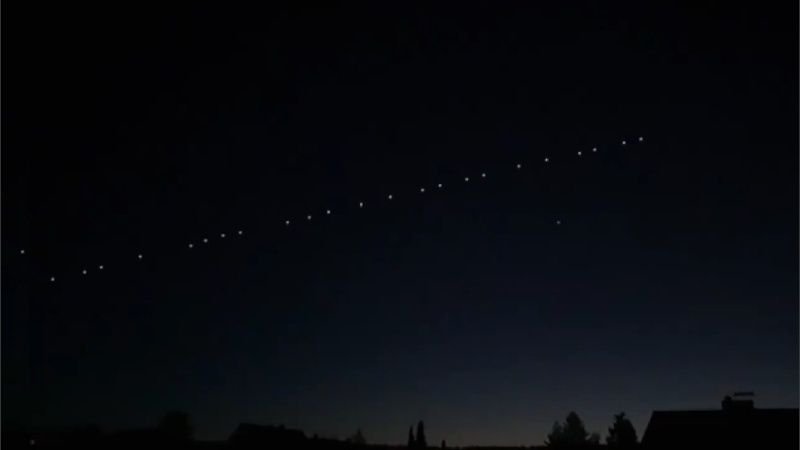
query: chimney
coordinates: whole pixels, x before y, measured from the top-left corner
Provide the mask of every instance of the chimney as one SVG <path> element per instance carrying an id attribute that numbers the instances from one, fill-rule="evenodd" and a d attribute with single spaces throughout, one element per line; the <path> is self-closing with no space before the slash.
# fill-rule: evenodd
<path id="1" fill-rule="evenodd" d="M 750 411 L 754 409 L 754 393 L 749 391 L 739 391 L 725 397 L 722 402 L 722 407 L 723 411 L 734 412 Z"/>

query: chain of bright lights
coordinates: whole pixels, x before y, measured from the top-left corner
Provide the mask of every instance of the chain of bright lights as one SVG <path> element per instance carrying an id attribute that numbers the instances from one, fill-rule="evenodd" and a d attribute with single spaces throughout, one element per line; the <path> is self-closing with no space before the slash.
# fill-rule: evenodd
<path id="1" fill-rule="evenodd" d="M 294 223 L 292 220 L 287 218 L 282 222 L 285 227 L 291 227 Z M 358 209 L 365 209 L 366 203 L 362 200 L 357 202 Z M 396 197 L 391 192 L 384 197 L 390 202 Z M 196 247 L 195 242 L 189 242 L 185 245 L 190 250 Z M 88 276 L 89 271 L 86 267 L 81 270 L 81 276 Z M 443 189 L 445 184 L 436 182 L 435 186 L 437 190 Z M 145 256 L 141 253 L 137 253 L 135 258 L 141 262 Z M 97 264 L 97 270 L 104 271 L 107 267 L 103 264 Z M 516 163 L 514 166 L 516 170 L 520 170 L 524 167 L 522 163 Z M 244 230 L 238 229 L 235 233 L 236 236 L 244 236 Z M 418 192 L 422 194 L 427 193 L 426 187 L 419 187 Z M 313 214 L 309 214 L 305 218 L 307 222 L 314 220 Z M 209 237 L 204 237 L 199 241 L 205 244 L 209 243 Z M 56 277 L 52 275 L 48 278 L 50 283 L 56 283 Z M 552 160 L 546 156 L 542 159 L 545 164 L 549 164 Z M 472 179 L 468 176 L 464 176 L 463 183 L 469 183 Z M 225 239 L 229 236 L 224 232 L 219 234 L 220 239 Z M 487 173 L 483 171 L 480 175 L 480 179 L 487 179 Z M 28 254 L 24 248 L 19 250 L 19 254 L 23 256 Z M 324 213 L 328 216 L 333 214 L 332 209 L 326 209 Z M 598 147 L 591 147 L 591 153 L 598 153 Z M 583 157 L 584 151 L 577 151 L 577 157 Z M 627 140 L 622 140 L 620 145 L 625 146 L 628 144 Z M 644 141 L 644 137 L 639 136 L 637 140 L 640 143 Z M 560 219 L 556 219 L 554 224 L 559 225 L 562 223 Z"/>

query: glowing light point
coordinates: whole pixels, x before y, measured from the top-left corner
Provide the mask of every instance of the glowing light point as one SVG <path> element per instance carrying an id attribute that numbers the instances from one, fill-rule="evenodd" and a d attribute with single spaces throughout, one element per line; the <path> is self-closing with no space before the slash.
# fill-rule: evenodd
<path id="1" fill-rule="evenodd" d="M 326 211 L 326 215 L 330 215 L 331 214 L 331 210 L 329 209 L 327 210 Z"/>
<path id="2" fill-rule="evenodd" d="M 188 248 L 192 249 L 194 247 L 193 243 L 189 243 L 188 246 Z"/>
<path id="3" fill-rule="evenodd" d="M 441 189 L 443 187 L 442 183 L 438 183 L 437 186 L 437 188 Z"/>
<path id="4" fill-rule="evenodd" d="M 243 231 L 242 230 L 238 230 L 237 233 L 239 236 L 243 235 Z"/>
<path id="5" fill-rule="evenodd" d="M 285 225 L 288 226 L 292 223 L 291 222 L 290 220 L 285 220 Z"/>
<path id="6" fill-rule="evenodd" d="M 221 233 L 220 236 L 221 238 L 225 238 L 226 236 L 226 234 L 225 233 Z"/>
<path id="7" fill-rule="evenodd" d="M 544 160 L 545 163 L 548 163 L 549 162 L 549 158 L 547 157 L 545 157 Z"/>
<path id="8" fill-rule="evenodd" d="M 392 200 L 393 199 L 393 195 L 391 194 L 390 193 L 387 197 L 388 200 Z"/>
<path id="9" fill-rule="evenodd" d="M 208 238 L 204 238 L 202 239 L 203 243 L 208 243 Z"/>
<path id="10" fill-rule="evenodd" d="M 103 266 L 102 264 L 98 266 L 99 271 L 100 270 L 103 270 L 104 268 L 104 264 Z"/>
<path id="11" fill-rule="evenodd" d="M 359 208 L 363 208 L 364 207 L 364 203 L 363 202 L 359 202 Z"/>
<path id="12" fill-rule="evenodd" d="M 556 225 L 561 225 L 561 220 L 556 220 Z"/>
<path id="13" fill-rule="evenodd" d="M 25 255 L 26 252 L 25 249 L 21 249 L 20 252 L 21 255 Z"/>
<path id="14" fill-rule="evenodd" d="M 55 277 L 53 276 L 50 277 L 50 282 L 55 282 Z"/>
<path id="15" fill-rule="evenodd" d="M 582 151 L 578 151 L 577 154 L 578 156 L 582 156 Z"/>
<path id="16" fill-rule="evenodd" d="M 522 164 L 518 163 L 517 162 L 516 167 L 518 170 L 522 168 Z"/>
<path id="17" fill-rule="evenodd" d="M 644 139 L 643 136 L 639 136 L 638 139 L 639 142 L 643 142 Z"/>
<path id="18" fill-rule="evenodd" d="M 625 141 L 627 140 L 623 140 L 621 144 L 624 145 L 626 145 L 627 142 Z"/>
<path id="19" fill-rule="evenodd" d="M 469 177 L 465 177 L 464 180 L 465 182 L 469 182 Z"/>
<path id="20" fill-rule="evenodd" d="M 481 178 L 486 178 L 486 173 L 481 173 Z"/>
<path id="21" fill-rule="evenodd" d="M 593 147 L 592 150 L 592 152 L 597 152 L 597 147 Z"/>
<path id="22" fill-rule="evenodd" d="M 308 221 L 312 220 L 312 215 L 307 215 L 307 220 L 310 220 Z"/>
<path id="23" fill-rule="evenodd" d="M 424 188 L 420 188 L 420 193 L 425 193 L 425 188 L 423 187 Z"/>
<path id="24" fill-rule="evenodd" d="M 82 272 L 83 275 L 87 275 L 88 271 L 85 269 L 83 269 Z"/>
<path id="25" fill-rule="evenodd" d="M 138 254 L 137 257 L 140 261 L 141 260 L 143 259 L 143 255 L 142 254 Z"/>

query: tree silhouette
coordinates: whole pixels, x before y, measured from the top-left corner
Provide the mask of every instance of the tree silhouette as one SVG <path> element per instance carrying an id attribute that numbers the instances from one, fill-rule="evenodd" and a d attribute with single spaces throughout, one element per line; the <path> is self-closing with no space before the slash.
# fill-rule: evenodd
<path id="1" fill-rule="evenodd" d="M 561 425 L 557 420 L 553 425 L 550 432 L 547 436 L 545 443 L 546 446 L 553 447 L 563 446 L 565 444 L 564 439 L 563 427 Z"/>
<path id="2" fill-rule="evenodd" d="M 347 439 L 347 441 L 353 444 L 358 445 L 366 445 L 366 440 L 360 428 L 354 433 L 354 435 Z"/>
<path id="3" fill-rule="evenodd" d="M 588 434 L 582 421 L 576 412 L 571 412 L 567 415 L 563 430 L 566 442 L 570 445 L 581 445 L 586 443 L 587 441 Z"/>
<path id="4" fill-rule="evenodd" d="M 180 411 L 170 411 L 164 415 L 158 425 L 158 430 L 166 437 L 173 440 L 191 440 L 193 431 L 190 422 L 188 413 Z"/>
<path id="5" fill-rule="evenodd" d="M 410 448 L 414 448 L 416 444 L 416 443 L 413 432 L 413 425 L 409 427 L 408 439 L 408 443 L 407 446 Z"/>
<path id="6" fill-rule="evenodd" d="M 415 443 L 417 448 L 426 448 L 427 444 L 424 427 L 424 421 L 419 421 L 417 426 L 417 430 Z"/>
<path id="7" fill-rule="evenodd" d="M 555 422 L 544 444 L 550 447 L 584 446 L 587 445 L 599 444 L 600 438 L 599 434 L 595 433 L 590 437 L 580 417 L 574 412 L 569 412 L 564 423 Z"/>
<path id="8" fill-rule="evenodd" d="M 638 440 L 635 428 L 628 418 L 626 417 L 624 412 L 614 415 L 614 422 L 610 428 L 609 426 L 606 442 L 609 447 L 631 447 L 636 446 Z"/>

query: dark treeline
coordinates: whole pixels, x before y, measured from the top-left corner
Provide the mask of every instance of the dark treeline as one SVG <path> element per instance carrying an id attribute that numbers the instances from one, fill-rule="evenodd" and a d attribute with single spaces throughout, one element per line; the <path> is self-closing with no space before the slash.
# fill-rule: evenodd
<path id="1" fill-rule="evenodd" d="M 3 448 L 79 448 L 83 449 L 106 448 L 138 449 L 143 448 L 184 448 L 201 449 L 228 448 L 261 449 L 278 448 L 283 449 L 304 448 L 345 450 L 371 448 L 400 449 L 449 448 L 445 439 L 436 444 L 429 442 L 425 430 L 425 422 L 420 420 L 415 426 L 409 427 L 407 444 L 403 446 L 393 446 L 371 443 L 361 429 L 356 430 L 352 435 L 343 440 L 308 436 L 302 431 L 279 426 L 261 425 L 241 423 L 225 441 L 200 441 L 194 439 L 194 429 L 189 415 L 179 411 L 166 413 L 155 427 L 111 432 L 105 432 L 95 426 L 88 426 L 59 431 L 3 431 Z M 598 433 L 588 434 L 578 414 L 570 412 L 563 423 L 556 422 L 545 443 L 546 447 L 571 447 L 589 445 L 594 446 L 601 445 Z M 636 432 L 623 412 L 615 416 L 606 441 L 609 445 L 636 446 Z M 499 449 L 504 447 L 464 447 L 475 449 Z"/>
<path id="2" fill-rule="evenodd" d="M 451 447 L 463 450 L 514 450 L 544 448 L 653 448 L 657 449 L 694 448 L 728 448 L 769 449 L 798 448 L 798 409 L 755 409 L 752 400 L 725 397 L 719 410 L 655 411 L 640 442 L 636 430 L 624 412 L 614 415 L 603 437 L 599 433 L 588 431 L 577 413 L 569 412 L 562 423 L 556 420 L 542 445 L 510 447 Z M 305 435 L 304 431 L 277 426 L 242 423 L 224 441 L 203 441 L 194 439 L 194 430 L 189 415 L 183 412 L 175 411 L 165 414 L 155 427 L 105 432 L 95 425 L 59 431 L 47 430 L 14 430 L 4 425 L 2 435 L 2 449 L 71 448 L 84 450 L 103 449 L 190 449 L 194 450 L 233 449 L 312 449 L 316 450 L 415 449 L 449 449 L 445 439 L 435 442 L 430 441 L 423 420 L 409 427 L 406 444 L 394 446 L 377 444 L 369 441 L 369 435 L 359 428 L 344 440 Z"/>
<path id="3" fill-rule="evenodd" d="M 414 426 L 409 427 L 407 444 L 403 446 L 393 446 L 371 443 L 361 429 L 357 429 L 352 435 L 343 440 L 308 436 L 302 431 L 279 426 L 260 425 L 241 423 L 225 441 L 201 441 L 193 439 L 194 431 L 189 415 L 179 411 L 166 413 L 155 427 L 107 432 L 95 426 L 80 427 L 62 431 L 21 431 L 3 430 L 3 448 L 79 448 L 83 449 L 106 448 L 138 449 L 143 448 L 178 448 L 207 449 L 222 448 L 265 449 L 274 448 L 286 449 L 301 448 L 324 449 L 359 449 L 370 448 L 401 449 L 450 448 L 444 439 L 436 444 L 428 442 L 424 422 L 420 421 Z M 587 432 L 580 417 L 572 411 L 563 423 L 556 422 L 545 443 L 545 447 L 576 447 L 601 445 L 599 434 Z M 614 417 L 614 421 L 608 432 L 606 442 L 609 446 L 630 447 L 637 445 L 636 431 L 623 412 Z M 505 447 L 463 447 L 473 449 L 500 449 Z"/>

